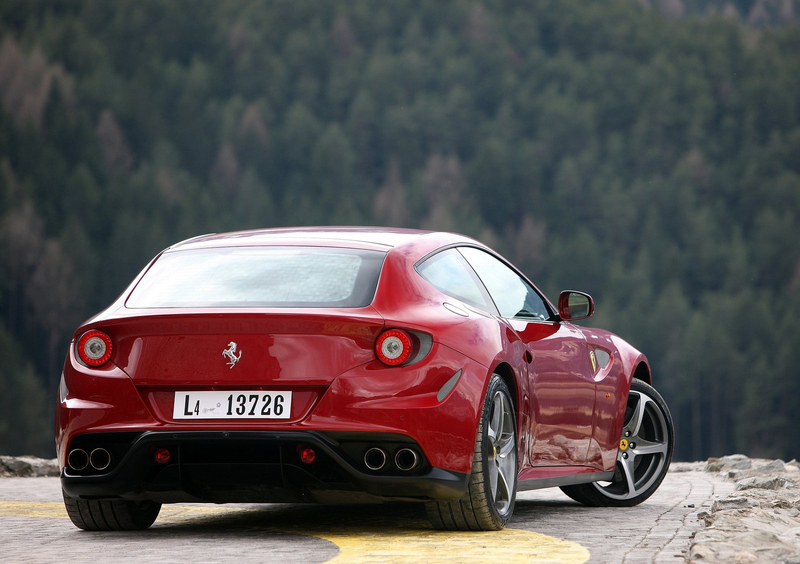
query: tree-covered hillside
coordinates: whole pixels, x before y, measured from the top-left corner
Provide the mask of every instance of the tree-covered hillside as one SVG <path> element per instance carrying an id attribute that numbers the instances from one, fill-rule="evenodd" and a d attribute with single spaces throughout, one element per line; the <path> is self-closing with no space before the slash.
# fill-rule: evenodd
<path id="1" fill-rule="evenodd" d="M 452 230 L 476 236 L 512 259 L 552 298 L 566 287 L 590 291 L 598 302 L 594 325 L 612 328 L 650 356 L 656 384 L 672 407 L 678 434 L 676 458 L 689 459 L 740 451 L 751 455 L 797 457 L 800 438 L 800 250 L 800 27 L 753 28 L 727 17 L 675 18 L 631 0 L 401 1 L 4 0 L 0 12 L 0 452 L 51 454 L 51 416 L 61 364 L 75 325 L 110 302 L 155 253 L 175 241 L 206 232 L 254 227 L 318 224 L 379 224 Z"/>
<path id="2" fill-rule="evenodd" d="M 800 23 L 800 0 L 637 0 L 645 7 L 659 10 L 671 16 L 706 16 L 721 15 L 727 18 L 740 20 L 752 26 L 790 25 Z"/>

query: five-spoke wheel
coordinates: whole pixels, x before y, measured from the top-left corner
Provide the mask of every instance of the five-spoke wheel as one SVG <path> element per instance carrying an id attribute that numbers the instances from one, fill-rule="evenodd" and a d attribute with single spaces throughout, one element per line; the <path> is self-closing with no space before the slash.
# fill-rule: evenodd
<path id="1" fill-rule="evenodd" d="M 491 495 L 498 513 L 507 514 L 512 503 L 515 490 L 517 471 L 516 438 L 514 412 L 507 391 L 502 389 L 497 389 L 493 394 L 491 415 L 489 420 L 487 436 L 488 440 L 488 464 L 489 484 Z"/>
<path id="2" fill-rule="evenodd" d="M 672 457 L 674 434 L 672 418 L 665 402 L 654 388 L 639 380 L 633 380 L 629 394 L 614 476 L 611 480 L 573 486 L 562 487 L 563 491 L 572 498 L 584 504 L 596 506 L 630 506 L 639 504 L 655 492 L 666 474 Z"/>
<path id="3" fill-rule="evenodd" d="M 499 375 L 494 374 L 489 384 L 479 425 L 468 492 L 462 499 L 450 502 L 431 502 L 426 505 L 429 518 L 436 528 L 450 530 L 498 530 L 503 528 L 513 512 L 517 482 L 517 434 L 515 410 L 508 387 Z"/>

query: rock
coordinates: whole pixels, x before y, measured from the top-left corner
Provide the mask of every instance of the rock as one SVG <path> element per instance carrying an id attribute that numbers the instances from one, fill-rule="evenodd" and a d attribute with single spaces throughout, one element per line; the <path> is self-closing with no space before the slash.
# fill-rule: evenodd
<path id="1" fill-rule="evenodd" d="M 750 489 L 760 489 L 775 490 L 782 489 L 786 487 L 794 487 L 794 483 L 780 476 L 776 476 L 771 478 L 763 478 L 751 477 L 743 479 L 737 484 L 736 490 L 739 491 Z"/>
<path id="2" fill-rule="evenodd" d="M 780 499 L 773 501 L 769 504 L 771 508 L 779 509 L 793 509 L 793 504 L 787 500 Z"/>
<path id="3" fill-rule="evenodd" d="M 672 462 L 669 469 L 669 472 L 686 472 L 703 471 L 708 463 L 700 462 Z"/>
<path id="4" fill-rule="evenodd" d="M 28 476 L 32 475 L 32 468 L 30 464 L 24 461 L 8 456 L 0 456 L 0 472 L 4 476 Z"/>
<path id="5" fill-rule="evenodd" d="M 728 498 L 714 501 L 712 505 L 712 514 L 723 510 L 738 509 L 746 509 L 751 507 L 752 505 L 748 497 L 743 497 Z"/>
<path id="6" fill-rule="evenodd" d="M 757 466 L 755 470 L 757 473 L 765 475 L 770 475 L 778 473 L 786 473 L 786 468 L 784 462 L 780 460 L 773 460 L 766 464 Z"/>
<path id="7" fill-rule="evenodd" d="M 730 469 L 739 470 L 746 470 L 752 468 L 752 461 L 748 460 L 740 460 L 738 461 L 732 462 L 728 465 Z"/>
<path id="8" fill-rule="evenodd" d="M 729 469 L 747 469 L 751 468 L 752 464 L 751 460 L 747 456 L 740 454 L 735 454 L 717 458 L 709 458 L 707 462 L 705 470 L 708 472 L 720 472 Z"/>
<path id="9" fill-rule="evenodd" d="M 754 553 L 747 551 L 739 551 L 734 554 L 734 562 L 738 564 L 746 564 L 755 563 L 759 561 L 758 557 Z"/>
<path id="10" fill-rule="evenodd" d="M 36 457 L 22 457 L 0 456 L 0 476 L 5 477 L 37 477 L 52 476 L 56 477 L 60 475 L 58 464 L 56 459 L 44 459 Z"/>
<path id="11" fill-rule="evenodd" d="M 715 472 L 736 483 L 736 491 L 727 498 L 715 500 L 709 513 L 702 511 L 697 514 L 706 526 L 695 535 L 688 556 L 690 562 L 728 563 L 733 562 L 776 562 L 800 564 L 800 497 L 796 488 L 800 488 L 800 465 L 795 459 L 787 463 L 780 460 L 750 459 L 741 454 L 707 460 L 705 471 Z"/>
<path id="12" fill-rule="evenodd" d="M 36 457 L 19 457 L 18 460 L 25 462 L 31 465 L 32 471 L 32 476 L 37 477 L 56 477 L 60 476 L 60 471 L 57 459 L 44 459 Z"/>
<path id="13" fill-rule="evenodd" d="M 760 563 L 777 562 L 800 555 L 795 545 L 782 540 L 779 536 L 767 530 L 758 530 L 767 524 L 755 520 L 756 529 L 752 529 L 738 517 L 735 522 L 721 523 L 715 523 L 715 529 L 708 529 L 698 532 L 689 552 L 689 562 L 695 562 L 699 561 L 724 563 L 737 562 L 756 562 Z"/>
<path id="14" fill-rule="evenodd" d="M 692 557 L 692 561 L 697 560 L 710 560 L 715 556 L 715 552 L 711 546 L 707 545 L 696 545 L 691 548 L 690 556 Z"/>

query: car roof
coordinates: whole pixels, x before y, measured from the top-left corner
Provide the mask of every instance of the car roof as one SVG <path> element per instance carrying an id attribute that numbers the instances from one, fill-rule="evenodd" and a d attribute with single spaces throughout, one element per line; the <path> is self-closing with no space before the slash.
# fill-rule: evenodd
<path id="1" fill-rule="evenodd" d="M 168 251 L 221 247 L 252 246 L 280 246 L 285 245 L 334 246 L 378 250 L 386 252 L 396 247 L 412 247 L 420 251 L 428 252 L 442 246 L 458 243 L 478 243 L 472 239 L 458 234 L 408 229 L 376 227 L 299 227 L 289 228 L 262 229 L 203 235 L 183 241 L 169 247 Z"/>

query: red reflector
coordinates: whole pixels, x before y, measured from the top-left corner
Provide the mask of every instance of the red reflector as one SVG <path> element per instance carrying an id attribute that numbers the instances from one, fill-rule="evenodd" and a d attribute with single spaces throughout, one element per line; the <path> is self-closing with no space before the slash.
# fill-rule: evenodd
<path id="1" fill-rule="evenodd" d="M 316 459 L 316 453 L 312 448 L 302 445 L 298 446 L 298 447 L 298 453 L 301 461 L 305 464 L 309 464 L 313 463 Z"/>
<path id="2" fill-rule="evenodd" d="M 155 461 L 160 464 L 165 464 L 170 461 L 171 456 L 170 452 L 165 448 L 160 448 L 154 452 Z"/>

